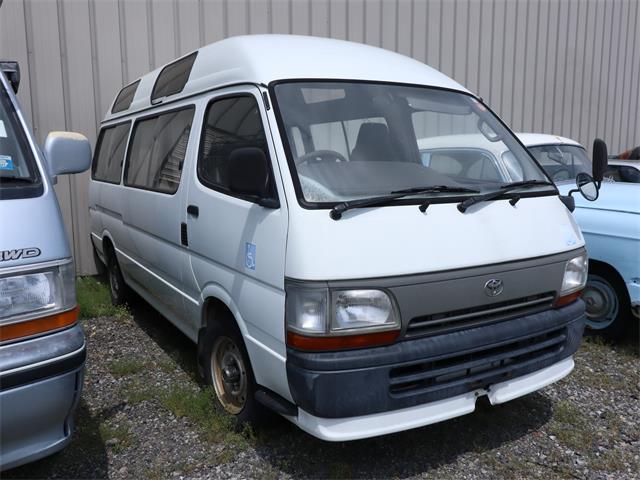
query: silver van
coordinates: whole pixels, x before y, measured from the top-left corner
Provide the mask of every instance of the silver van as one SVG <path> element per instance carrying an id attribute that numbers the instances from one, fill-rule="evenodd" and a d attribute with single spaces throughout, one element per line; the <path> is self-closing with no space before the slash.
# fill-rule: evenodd
<path id="1" fill-rule="evenodd" d="M 539 389 L 570 374 L 584 328 L 584 303 L 579 298 L 587 277 L 587 258 L 582 235 L 557 189 L 534 158 L 480 98 L 440 72 L 410 58 L 377 48 L 338 40 L 288 35 L 260 35 L 229 38 L 201 48 L 141 77 L 121 90 L 104 118 L 95 153 L 90 186 L 91 237 L 98 256 L 107 265 L 113 302 L 124 302 L 130 288 L 142 296 L 198 345 L 199 365 L 224 409 L 242 421 L 259 418 L 260 407 L 267 406 L 314 436 L 331 441 L 353 440 L 414 428 L 472 412 L 481 395 L 497 405 Z M 429 166 L 421 162 L 418 139 L 434 141 L 445 135 L 469 158 L 469 169 L 444 155 Z M 471 138 L 477 138 L 482 149 L 498 144 L 509 151 L 517 178 L 506 178 L 472 148 Z M 595 162 L 594 176 L 601 181 L 606 156 Z M 582 188 L 597 191 L 596 181 L 589 176 Z"/>
<path id="2" fill-rule="evenodd" d="M 20 72 L 17 62 L 0 62 L 0 212 L 0 470 L 5 470 L 46 456 L 63 448 L 69 441 L 73 426 L 73 413 L 81 395 L 85 358 L 85 343 L 83 331 L 78 322 L 78 308 L 76 302 L 74 265 L 60 210 L 53 187 L 57 175 L 84 171 L 90 166 L 91 150 L 88 140 L 80 134 L 65 132 L 53 132 L 48 135 L 43 153 L 38 147 L 23 117 L 14 93 L 18 90 Z"/>

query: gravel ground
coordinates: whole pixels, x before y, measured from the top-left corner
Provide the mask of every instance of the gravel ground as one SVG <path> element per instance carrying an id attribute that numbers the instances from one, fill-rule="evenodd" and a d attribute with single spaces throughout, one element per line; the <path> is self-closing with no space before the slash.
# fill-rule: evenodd
<path id="1" fill-rule="evenodd" d="M 88 344 L 87 372 L 82 402 L 76 415 L 77 427 L 73 440 L 65 450 L 46 459 L 3 473 L 1 478 L 325 478 L 640 478 L 640 361 L 636 345 L 610 346 L 596 340 L 585 341 L 576 358 L 577 369 L 567 378 L 543 390 L 494 408 L 480 402 L 475 413 L 439 424 L 384 437 L 354 442 L 333 444 L 317 440 L 278 417 L 258 431 L 235 432 L 228 418 L 211 407 L 211 392 L 199 381 L 195 361 L 195 346 L 175 328 L 141 300 L 132 305 L 131 315 L 104 316 L 83 320 Z"/>

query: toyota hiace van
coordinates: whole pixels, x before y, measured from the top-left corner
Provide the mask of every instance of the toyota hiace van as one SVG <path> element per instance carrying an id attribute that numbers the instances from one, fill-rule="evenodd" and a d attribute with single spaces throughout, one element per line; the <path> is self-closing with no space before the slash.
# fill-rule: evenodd
<path id="1" fill-rule="evenodd" d="M 417 427 L 472 412 L 479 396 L 497 405 L 553 383 L 571 372 L 584 327 L 584 305 L 579 297 L 585 283 L 588 263 L 580 231 L 553 183 L 521 143 L 480 98 L 441 73 L 417 61 L 377 48 L 336 40 L 295 36 L 262 35 L 229 38 L 194 51 L 122 88 L 104 118 L 94 158 L 90 191 L 91 236 L 96 252 L 108 268 L 112 301 L 123 303 L 132 289 L 149 302 L 197 344 L 199 365 L 223 408 L 241 421 L 255 419 L 265 405 L 317 437 L 333 441 L 359 439 Z M 479 160 L 467 169 L 443 156 L 444 171 L 423 164 L 416 139 L 458 136 L 458 147 Z M 522 174 L 518 182 L 506 182 L 467 142 L 468 135 L 477 135 L 486 146 L 504 145 Z"/>
<path id="2" fill-rule="evenodd" d="M 0 62 L 0 470 L 8 469 L 43 457 L 59 450 L 69 443 L 73 429 L 73 413 L 81 395 L 85 357 L 85 344 L 83 332 L 79 324 L 75 292 L 75 270 L 60 210 L 53 187 L 56 175 L 80 172 L 90 167 L 91 153 L 89 142 L 82 135 L 68 132 L 52 132 L 48 136 L 42 153 L 27 126 L 14 93 L 19 86 L 19 65 L 15 62 Z"/>

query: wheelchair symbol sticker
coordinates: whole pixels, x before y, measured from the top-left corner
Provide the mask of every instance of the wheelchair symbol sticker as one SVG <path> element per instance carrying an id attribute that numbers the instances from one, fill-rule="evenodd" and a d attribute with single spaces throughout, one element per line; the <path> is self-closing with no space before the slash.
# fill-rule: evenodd
<path id="1" fill-rule="evenodd" d="M 256 270 L 256 245 L 247 242 L 245 245 L 245 267 L 252 270 Z"/>

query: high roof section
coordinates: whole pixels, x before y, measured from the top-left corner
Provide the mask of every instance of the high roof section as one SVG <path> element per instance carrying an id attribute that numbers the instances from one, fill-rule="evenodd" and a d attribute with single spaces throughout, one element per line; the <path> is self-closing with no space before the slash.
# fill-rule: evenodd
<path id="1" fill-rule="evenodd" d="M 274 80 L 295 79 L 341 79 L 364 80 L 418 84 L 467 91 L 459 84 L 440 72 L 422 63 L 405 56 L 378 48 L 357 43 L 325 38 L 290 35 L 250 35 L 227 38 L 199 49 L 188 80 L 181 93 L 166 97 L 166 101 L 229 85 L 245 83 L 267 85 Z M 128 109 L 112 114 L 110 108 L 104 120 L 109 120 L 151 106 L 151 91 L 163 66 L 142 77 L 132 102 Z"/>

